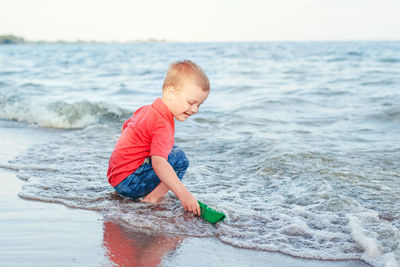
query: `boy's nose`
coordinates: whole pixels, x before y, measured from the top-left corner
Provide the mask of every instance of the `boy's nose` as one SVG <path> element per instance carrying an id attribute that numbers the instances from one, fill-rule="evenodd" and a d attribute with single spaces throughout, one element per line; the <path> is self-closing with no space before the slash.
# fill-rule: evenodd
<path id="1" fill-rule="evenodd" d="M 191 112 L 194 114 L 198 112 L 198 106 L 194 106 L 191 108 Z"/>

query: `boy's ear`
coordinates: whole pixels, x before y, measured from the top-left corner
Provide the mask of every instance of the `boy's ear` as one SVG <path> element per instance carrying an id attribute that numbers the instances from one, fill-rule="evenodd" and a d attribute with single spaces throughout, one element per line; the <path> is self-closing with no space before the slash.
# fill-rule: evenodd
<path id="1" fill-rule="evenodd" d="M 169 99 L 175 95 L 176 90 L 174 86 L 168 86 L 166 90 L 167 94 Z"/>

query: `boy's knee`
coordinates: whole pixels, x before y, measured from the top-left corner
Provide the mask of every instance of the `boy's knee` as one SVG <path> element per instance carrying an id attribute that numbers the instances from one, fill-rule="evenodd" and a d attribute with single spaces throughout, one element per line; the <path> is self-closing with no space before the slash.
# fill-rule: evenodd
<path id="1" fill-rule="evenodd" d="M 186 156 L 184 152 L 182 151 L 183 154 L 181 160 L 181 165 L 183 169 L 184 167 L 185 171 L 189 166 L 189 160 Z"/>
<path id="2" fill-rule="evenodd" d="M 182 169 L 186 170 L 189 166 L 189 160 L 185 154 L 183 150 L 176 146 L 174 146 L 173 149 L 174 158 L 176 162 L 174 163 L 175 167 L 180 167 L 178 168 Z"/>

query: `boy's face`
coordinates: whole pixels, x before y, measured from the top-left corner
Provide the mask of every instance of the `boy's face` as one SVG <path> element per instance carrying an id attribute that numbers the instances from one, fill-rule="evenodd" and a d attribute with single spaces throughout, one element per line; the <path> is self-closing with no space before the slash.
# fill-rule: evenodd
<path id="1" fill-rule="evenodd" d="M 181 121 L 185 121 L 188 117 L 197 113 L 200 106 L 203 102 L 207 99 L 209 92 L 205 91 L 194 83 L 189 80 L 183 83 L 178 89 L 172 86 L 166 88 L 167 100 L 168 104 L 167 105 L 174 116 L 177 120 Z"/>

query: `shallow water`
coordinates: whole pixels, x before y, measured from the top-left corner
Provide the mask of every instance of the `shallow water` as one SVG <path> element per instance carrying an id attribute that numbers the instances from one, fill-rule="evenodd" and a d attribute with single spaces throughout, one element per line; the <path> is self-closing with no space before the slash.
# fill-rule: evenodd
<path id="1" fill-rule="evenodd" d="M 67 206 L 101 211 L 106 218 L 117 219 L 129 228 L 150 232 L 179 233 L 195 236 L 214 236 L 223 242 L 234 246 L 280 252 L 295 256 L 319 259 L 361 259 L 375 266 L 397 266 L 400 262 L 400 210 L 398 206 L 400 198 L 400 92 L 400 42 L 307 42 L 303 43 L 236 43 L 103 45 L 99 44 L 0 46 L 0 118 L 43 127 L 64 129 L 59 139 L 50 141 L 45 145 L 36 145 L 1 167 L 17 169 L 19 178 L 27 180 L 19 196 L 26 198 L 61 203 Z M 136 109 L 151 102 L 159 95 L 165 71 L 171 60 L 191 58 L 208 73 L 212 86 L 210 97 L 201 107 L 200 112 L 186 122 L 176 124 L 176 144 L 185 150 L 192 163 L 183 181 L 198 199 L 227 214 L 225 222 L 213 226 L 184 212 L 178 199 L 170 192 L 160 205 L 143 204 L 120 198 L 107 183 L 106 174 L 108 159 L 119 134 L 120 125 Z"/>

